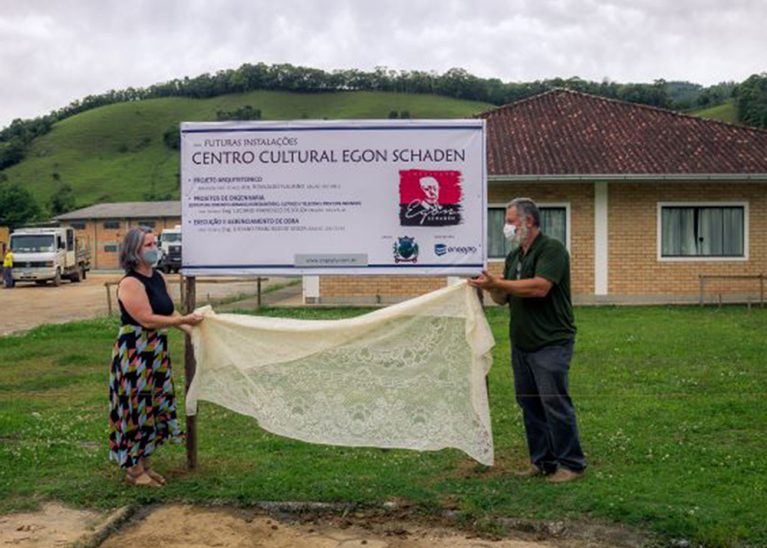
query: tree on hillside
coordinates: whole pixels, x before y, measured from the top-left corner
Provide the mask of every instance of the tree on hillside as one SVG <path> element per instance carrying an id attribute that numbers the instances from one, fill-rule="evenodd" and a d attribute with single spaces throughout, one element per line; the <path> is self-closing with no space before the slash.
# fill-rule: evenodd
<path id="1" fill-rule="evenodd" d="M 71 185 L 65 182 L 58 185 L 56 190 L 48 203 L 48 208 L 52 217 L 66 213 L 75 209 L 76 205 L 75 197 L 73 189 Z"/>
<path id="2" fill-rule="evenodd" d="M 33 139 L 39 136 L 46 134 L 51 128 L 53 121 L 50 116 L 46 117 L 40 117 L 30 120 L 14 119 L 11 124 L 0 132 L 0 170 L 4 169 L 20 162 L 24 157 L 26 148 Z"/>
<path id="3" fill-rule="evenodd" d="M 630 84 L 620 85 L 617 98 L 629 102 L 648 105 L 663 108 L 668 108 L 670 103 L 666 88 L 666 82 L 663 80 L 656 80 L 651 86 L 644 84 Z"/>
<path id="4" fill-rule="evenodd" d="M 0 225 L 4 226 L 8 226 L 12 229 L 19 227 L 26 223 L 39 219 L 41 212 L 39 207 L 33 196 L 24 188 L 17 184 L 4 184 L 0 186 Z"/>
<path id="5" fill-rule="evenodd" d="M 721 104 L 732 97 L 734 89 L 736 88 L 737 84 L 731 81 L 729 82 L 722 82 L 704 89 L 700 93 L 697 98 L 696 103 L 697 107 L 707 107 Z"/>
<path id="6" fill-rule="evenodd" d="M 262 112 L 261 109 L 255 109 L 250 105 L 246 105 L 233 111 L 217 110 L 216 115 L 218 121 L 237 120 L 260 120 L 262 116 Z"/>
<path id="7" fill-rule="evenodd" d="M 173 125 L 167 129 L 163 134 L 163 141 L 166 146 L 172 150 L 180 150 L 180 130 L 178 125 Z"/>
<path id="8" fill-rule="evenodd" d="M 669 81 L 665 83 L 665 91 L 670 104 L 676 110 L 689 110 L 694 107 L 701 106 L 701 98 L 702 94 L 712 88 L 704 88 L 699 84 L 694 83 L 687 81 Z M 717 104 L 723 101 L 723 99 L 717 102 L 713 102 L 716 96 L 713 94 L 708 94 L 706 100 L 713 104 Z"/>
<path id="9" fill-rule="evenodd" d="M 18 139 L 14 138 L 6 142 L 0 142 L 0 170 L 7 168 L 20 162 L 24 158 L 25 150 L 24 144 Z"/>
<path id="10" fill-rule="evenodd" d="M 759 75 L 755 74 L 751 76 L 737 87 L 734 93 L 739 121 L 744 124 L 762 128 L 767 128 L 767 73 L 763 73 Z"/>

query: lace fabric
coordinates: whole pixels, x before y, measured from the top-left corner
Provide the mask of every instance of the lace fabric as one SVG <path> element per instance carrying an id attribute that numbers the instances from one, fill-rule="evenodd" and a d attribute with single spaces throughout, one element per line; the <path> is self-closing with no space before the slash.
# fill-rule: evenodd
<path id="1" fill-rule="evenodd" d="M 493 445 L 485 377 L 491 367 L 494 339 L 474 290 L 464 282 L 356 318 L 339 320 L 300 320 L 215 313 L 209 306 L 198 309 L 207 319 L 194 328 L 192 338 L 198 367 L 185 402 L 187 415 L 195 415 L 199 399 L 208 401 L 257 419 L 260 426 L 269 432 L 313 443 L 427 450 L 436 450 L 449 447 L 460 449 L 482 464 L 493 465 Z"/>

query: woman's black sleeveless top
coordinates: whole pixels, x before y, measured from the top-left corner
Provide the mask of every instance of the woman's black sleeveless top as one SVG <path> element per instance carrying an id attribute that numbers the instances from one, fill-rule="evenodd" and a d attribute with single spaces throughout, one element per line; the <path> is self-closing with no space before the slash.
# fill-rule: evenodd
<path id="1" fill-rule="evenodd" d="M 159 315 L 169 316 L 173 314 L 174 310 L 174 304 L 169 294 L 164 280 L 162 276 L 157 270 L 153 270 L 152 276 L 148 277 L 134 271 L 126 274 L 126 277 L 131 277 L 136 279 L 144 285 L 153 313 Z M 118 302 L 121 314 L 121 325 L 140 325 L 125 309 L 118 295 Z"/>

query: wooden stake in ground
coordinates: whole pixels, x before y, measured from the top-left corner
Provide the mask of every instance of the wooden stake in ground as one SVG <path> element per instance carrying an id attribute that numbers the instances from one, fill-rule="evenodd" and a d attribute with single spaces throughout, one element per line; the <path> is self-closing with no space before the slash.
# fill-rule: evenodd
<path id="1" fill-rule="evenodd" d="M 187 470 L 195 470 L 197 466 L 196 415 L 190 416 L 186 415 L 186 446 Z M 185 380 L 184 387 L 186 396 L 196 371 L 196 363 L 190 334 L 185 334 L 185 358 L 184 362 L 185 376 Z M 187 277 L 183 292 L 184 312 L 186 314 L 193 312 L 196 307 L 196 281 L 195 277 Z"/>
<path id="2" fill-rule="evenodd" d="M 482 288 L 476 288 L 476 293 L 481 306 L 484 314 L 485 312 L 485 307 L 484 294 Z M 490 392 L 489 373 L 485 375 L 486 390 L 488 399 L 488 405 L 490 401 Z"/>

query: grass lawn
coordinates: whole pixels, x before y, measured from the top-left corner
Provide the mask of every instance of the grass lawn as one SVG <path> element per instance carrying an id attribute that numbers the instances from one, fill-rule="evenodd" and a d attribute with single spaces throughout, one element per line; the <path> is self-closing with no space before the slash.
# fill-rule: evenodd
<path id="1" fill-rule="evenodd" d="M 198 423 L 200 471 L 187 475 L 183 446 L 165 446 L 157 454 L 156 467 L 170 476 L 171 483 L 160 491 L 125 487 L 120 471 L 106 460 L 106 408 L 108 364 L 117 321 L 104 319 L 41 327 L 22 335 L 0 339 L 0 513 L 32 508 L 45 498 L 97 509 L 134 502 L 183 501 L 201 503 L 223 502 L 244 505 L 261 500 L 347 501 L 373 505 L 392 498 L 408 500 L 423 513 L 454 506 L 467 521 L 494 517 L 587 518 L 618 522 L 657 532 L 669 539 L 683 537 L 707 545 L 767 545 L 767 422 L 765 348 L 767 337 L 767 310 L 738 308 L 605 307 L 576 309 L 579 332 L 570 383 L 591 468 L 583 481 L 556 486 L 537 480 L 516 480 L 510 471 L 526 461 L 521 418 L 513 397 L 508 361 L 507 311 L 490 308 L 488 315 L 496 337 L 495 362 L 490 375 L 491 401 L 497 466 L 487 469 L 455 450 L 422 453 L 402 450 L 357 449 L 312 445 L 275 436 L 260 430 L 254 420 L 202 403 Z M 266 309 L 263 314 L 325 319 L 357 315 L 361 309 Z M 183 343 L 175 330 L 170 343 L 177 368 L 176 386 L 181 387 Z"/>
<path id="2" fill-rule="evenodd" d="M 727 99 L 724 103 L 715 106 L 697 110 L 690 113 L 691 114 L 698 117 L 712 119 L 730 123 L 738 123 L 737 110 L 733 99 Z"/>

